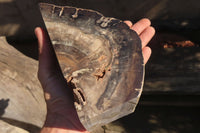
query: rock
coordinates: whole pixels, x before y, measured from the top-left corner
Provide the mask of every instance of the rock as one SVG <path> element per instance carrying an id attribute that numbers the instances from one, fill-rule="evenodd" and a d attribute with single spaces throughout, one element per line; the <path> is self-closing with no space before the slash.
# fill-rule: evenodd
<path id="1" fill-rule="evenodd" d="M 39 82 L 37 78 L 37 73 L 38 63 L 37 61 L 25 56 L 10 45 L 6 41 L 5 37 L 0 37 L 0 73 L 0 113 L 1 117 L 6 118 L 12 119 L 23 122 L 27 123 L 40 127 L 42 127 L 43 123 L 45 119 L 46 110 L 46 106 L 43 95 L 43 92 Z"/>

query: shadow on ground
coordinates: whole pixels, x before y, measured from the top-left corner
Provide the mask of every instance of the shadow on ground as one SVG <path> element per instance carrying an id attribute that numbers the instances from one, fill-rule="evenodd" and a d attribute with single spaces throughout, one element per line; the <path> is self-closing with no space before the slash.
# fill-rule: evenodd
<path id="1" fill-rule="evenodd" d="M 9 103 L 9 99 L 1 99 L 0 102 L 0 117 L 5 113 L 5 109 L 8 107 Z"/>

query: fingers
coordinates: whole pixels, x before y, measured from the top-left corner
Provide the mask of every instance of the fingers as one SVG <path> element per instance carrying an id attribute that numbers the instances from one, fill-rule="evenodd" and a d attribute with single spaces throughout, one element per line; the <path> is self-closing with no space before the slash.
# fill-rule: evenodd
<path id="1" fill-rule="evenodd" d="M 133 25 L 131 21 L 124 21 L 130 28 L 131 29 L 135 31 L 139 36 L 141 40 L 142 46 L 142 50 L 144 59 L 144 63 L 146 64 L 148 60 L 149 59 L 151 54 L 151 50 L 150 48 L 146 46 L 152 38 L 153 37 L 155 33 L 155 29 L 151 26 L 150 27 L 151 23 L 150 20 L 146 18 L 142 19 Z"/>
<path id="2" fill-rule="evenodd" d="M 151 23 L 149 19 L 145 18 L 143 19 L 142 19 L 133 25 L 132 25 L 131 29 L 135 31 L 137 31 L 135 32 L 139 35 L 147 28 L 151 25 Z"/>
<path id="3" fill-rule="evenodd" d="M 144 48 L 148 43 L 154 35 L 155 34 L 155 30 L 151 25 L 150 27 L 151 23 L 150 20 L 146 18 L 145 18 L 143 19 L 142 19 L 133 25 L 131 21 L 124 21 L 132 30 L 136 31 L 136 32 L 140 37 L 142 44 L 142 48 Z"/>
<path id="4" fill-rule="evenodd" d="M 144 48 L 149 42 L 155 34 L 155 29 L 151 26 L 150 26 L 145 29 L 144 30 L 140 35 L 141 42 L 142 44 L 142 48 Z"/>
<path id="5" fill-rule="evenodd" d="M 151 55 L 151 51 L 152 52 L 150 47 L 147 47 L 147 46 L 143 48 L 142 51 L 144 59 L 144 64 L 146 64 L 149 59 Z"/>

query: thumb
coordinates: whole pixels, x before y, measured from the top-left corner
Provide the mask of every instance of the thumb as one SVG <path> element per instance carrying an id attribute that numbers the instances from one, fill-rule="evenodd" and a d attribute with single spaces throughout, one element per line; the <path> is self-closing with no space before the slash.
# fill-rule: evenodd
<path id="1" fill-rule="evenodd" d="M 50 76 L 56 74 L 60 74 L 62 73 L 60 67 L 54 50 L 49 37 L 48 33 L 46 31 L 39 27 L 38 26 L 35 30 L 35 34 L 38 39 L 39 55 L 39 64 L 38 77 L 41 83 L 43 84 L 42 82 L 47 80 Z"/>
<path id="2" fill-rule="evenodd" d="M 63 75 L 60 67 L 54 50 L 49 37 L 46 31 L 41 28 L 36 28 L 35 31 L 35 33 L 38 39 L 39 55 L 39 61 L 38 78 L 42 86 L 44 91 L 45 97 L 47 104 L 48 107 L 55 111 L 59 105 L 59 103 L 57 106 L 57 103 L 65 101 L 65 103 L 71 107 L 75 107 L 73 105 L 73 97 L 72 90 L 68 88 L 67 89 L 67 84 L 66 80 Z M 56 109 L 51 108 L 52 105 L 57 107 L 54 108 Z M 54 101 L 58 101 L 59 102 L 54 102 Z M 61 98 L 66 97 L 63 99 Z"/>
<path id="3" fill-rule="evenodd" d="M 51 43 L 50 39 L 48 35 L 42 28 L 38 27 L 35 29 L 35 34 L 38 40 L 39 51 L 39 55 L 43 54 L 44 53 L 46 53 L 44 52 L 42 51 L 44 50 L 50 49 L 50 46 L 49 46 Z M 49 54 L 49 52 L 46 52 L 47 53 L 45 54 Z M 43 48 L 44 47 L 46 48 Z"/>
<path id="4" fill-rule="evenodd" d="M 57 59 L 55 53 L 55 52 L 51 43 L 49 36 L 46 31 L 45 31 L 41 28 L 37 27 L 35 30 L 36 37 L 38 38 L 39 55 L 39 59 L 40 63 L 41 63 L 46 66 L 52 65 L 52 62 L 53 64 L 56 60 L 57 62 Z"/>

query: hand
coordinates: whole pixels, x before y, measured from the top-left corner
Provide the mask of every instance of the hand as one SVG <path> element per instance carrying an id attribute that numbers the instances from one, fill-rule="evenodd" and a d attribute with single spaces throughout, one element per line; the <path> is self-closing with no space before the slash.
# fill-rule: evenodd
<path id="1" fill-rule="evenodd" d="M 35 33 L 38 39 L 39 51 L 39 64 L 38 77 L 42 86 L 44 91 L 44 95 L 47 105 L 47 114 L 45 123 L 41 133 L 52 133 L 56 132 L 61 133 L 88 133 L 81 123 L 76 112 L 73 102 L 73 94 L 71 89 L 67 87 L 67 84 L 65 79 L 63 76 L 59 65 L 52 45 L 48 35 L 45 31 L 40 28 L 36 28 Z M 151 53 L 151 49 L 146 46 L 153 36 L 155 32 L 154 28 L 150 27 L 150 21 L 147 19 L 143 19 L 133 25 L 130 21 L 124 21 L 131 29 L 136 31 L 140 37 L 142 42 L 144 60 L 145 64 L 149 58 Z"/>
<path id="2" fill-rule="evenodd" d="M 38 39 L 39 53 L 39 64 L 38 77 L 43 89 L 46 102 L 47 106 L 47 114 L 45 123 L 41 133 L 55 133 L 53 132 L 60 133 L 87 133 L 86 129 L 83 126 L 80 121 L 75 108 L 74 105 L 73 98 L 73 94 L 71 89 L 67 87 L 67 83 L 65 79 L 62 74 L 61 69 L 59 65 L 52 45 L 48 35 L 45 31 L 40 28 L 36 28 L 35 33 Z"/>

